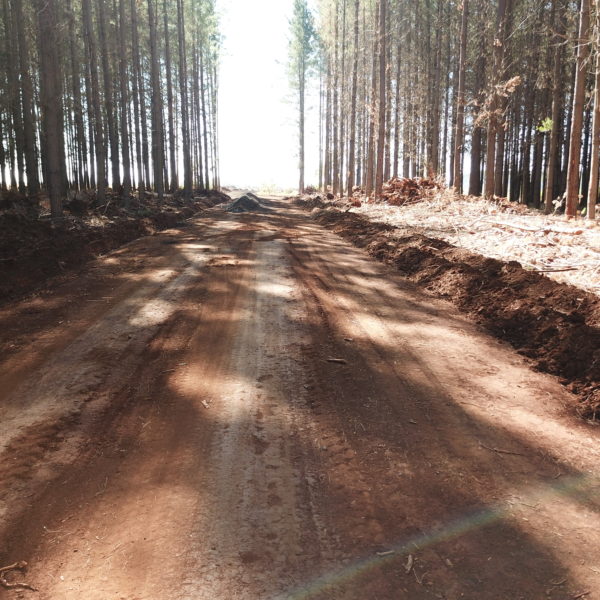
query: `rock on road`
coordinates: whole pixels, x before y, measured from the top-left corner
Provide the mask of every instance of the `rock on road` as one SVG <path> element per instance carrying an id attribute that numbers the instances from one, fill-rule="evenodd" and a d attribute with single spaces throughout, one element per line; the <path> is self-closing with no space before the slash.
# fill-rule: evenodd
<path id="1" fill-rule="evenodd" d="M 317 224 L 285 201 L 270 199 L 265 214 L 231 214 L 214 209 L 178 228 L 128 244 L 37 295 L 0 310 L 0 563 L 28 560 L 31 569 L 22 576 L 40 592 L 0 590 L 0 597 L 102 600 L 422 599 L 532 600 L 600 597 L 599 432 L 570 415 L 571 397 L 553 378 L 532 372 L 523 358 L 488 335 L 446 303 L 435 300 Z"/>

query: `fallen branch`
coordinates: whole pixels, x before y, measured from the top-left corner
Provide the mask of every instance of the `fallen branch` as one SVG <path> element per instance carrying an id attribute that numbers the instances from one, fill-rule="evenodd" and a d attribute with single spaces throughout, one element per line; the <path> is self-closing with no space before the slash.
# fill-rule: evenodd
<path id="1" fill-rule="evenodd" d="M 343 364 L 343 365 L 347 364 L 347 361 L 345 359 L 339 358 L 329 358 L 328 357 L 327 362 L 339 364 Z"/>
<path id="2" fill-rule="evenodd" d="M 524 456 L 524 454 L 516 452 L 500 449 L 492 447 L 489 447 L 479 442 L 480 446 L 485 449 L 501 454 L 513 455 L 520 456 Z"/>
<path id="3" fill-rule="evenodd" d="M 498 222 L 486 221 L 497 227 L 504 227 L 517 230 L 535 233 L 542 232 L 546 234 L 551 233 L 562 234 L 577 235 L 581 235 L 584 231 L 581 229 L 559 229 L 548 227 L 543 227 L 539 228 L 514 224 L 503 222 Z"/>
<path id="4" fill-rule="evenodd" d="M 28 563 L 24 561 L 19 561 L 19 562 L 0 568 L 0 585 L 6 589 L 10 590 L 13 589 L 26 589 L 32 591 L 38 591 L 37 589 L 27 583 L 23 583 L 19 582 L 15 583 L 8 582 L 6 578 L 5 579 L 5 574 L 17 570 L 22 572 L 26 570 Z"/>

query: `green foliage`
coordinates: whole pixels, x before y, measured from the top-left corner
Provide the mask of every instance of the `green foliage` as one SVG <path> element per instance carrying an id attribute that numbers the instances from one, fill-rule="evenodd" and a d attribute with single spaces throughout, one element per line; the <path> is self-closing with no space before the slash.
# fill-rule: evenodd
<path id="1" fill-rule="evenodd" d="M 293 87 L 297 88 L 304 85 L 306 76 L 310 74 L 315 65 L 316 47 L 316 34 L 313 15 L 308 7 L 306 0 L 294 0 L 293 16 L 290 20 L 289 65 L 289 73 L 291 82 Z"/>
<path id="2" fill-rule="evenodd" d="M 543 119 L 538 127 L 538 131 L 542 133 L 547 133 L 552 131 L 553 127 L 553 120 L 548 117 Z"/>

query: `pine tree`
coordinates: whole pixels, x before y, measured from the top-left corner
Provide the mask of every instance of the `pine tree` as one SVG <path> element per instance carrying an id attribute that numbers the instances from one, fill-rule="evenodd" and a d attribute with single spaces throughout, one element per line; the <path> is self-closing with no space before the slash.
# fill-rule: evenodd
<path id="1" fill-rule="evenodd" d="M 299 165 L 299 192 L 303 194 L 305 186 L 305 110 L 307 81 L 313 70 L 315 49 L 315 34 L 313 17 L 308 7 L 306 0 L 294 0 L 293 16 L 290 22 L 289 69 L 292 86 L 298 94 Z"/>

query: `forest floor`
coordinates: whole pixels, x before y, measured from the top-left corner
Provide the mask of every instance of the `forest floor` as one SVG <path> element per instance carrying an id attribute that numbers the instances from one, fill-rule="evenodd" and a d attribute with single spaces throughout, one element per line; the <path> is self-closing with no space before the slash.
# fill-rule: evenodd
<path id="1" fill-rule="evenodd" d="M 17 196 L 1 198 L 2 202 L 0 213 L 0 303 L 41 288 L 47 279 L 60 274 L 67 275 L 71 270 L 81 268 L 86 262 L 117 248 L 134 239 L 152 234 L 170 227 L 224 200 L 222 193 L 212 191 L 195 194 L 190 201 L 168 194 L 160 205 L 155 195 L 147 193 L 142 205 L 137 198 L 132 199 L 128 208 L 120 207 L 120 200 L 109 194 L 105 204 L 94 207 L 85 192 L 78 193 L 66 206 L 64 219 L 52 223 L 45 201 L 28 206 L 25 198 Z"/>
<path id="2" fill-rule="evenodd" d="M 234 214 L 215 207 L 181 225 L 131 243 L 46 286 L 43 297 L 35 295 L 0 308 L 0 566 L 25 559 L 30 570 L 6 576 L 33 584 L 39 591 L 0 591 L 7 598 L 157 600 L 369 599 L 567 600 L 600 598 L 599 429 L 574 416 L 572 409 L 578 400 L 553 377 L 535 371 L 511 347 L 486 333 L 470 318 L 327 229 L 289 202 L 270 198 L 261 212 Z"/>

